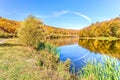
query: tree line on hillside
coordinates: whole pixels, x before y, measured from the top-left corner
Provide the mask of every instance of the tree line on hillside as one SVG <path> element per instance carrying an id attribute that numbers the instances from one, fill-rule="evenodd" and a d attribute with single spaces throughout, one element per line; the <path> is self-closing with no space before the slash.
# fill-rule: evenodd
<path id="1" fill-rule="evenodd" d="M 46 33 L 49 38 L 53 38 L 66 37 L 77 36 L 79 32 L 79 30 L 66 29 L 58 28 L 57 28 L 43 24 L 44 28 L 44 29 Z M 5 18 L 0 17 L 0 30 L 1 28 L 0 32 L 3 33 L 3 32 L 15 34 L 17 33 L 18 28 L 20 28 L 23 22 L 19 22 L 14 20 L 10 20 Z M 41 20 L 40 21 L 43 23 Z"/>
<path id="2" fill-rule="evenodd" d="M 21 22 L 16 21 L 12 20 L 8 20 L 8 19 L 0 17 L 0 29 L 4 31 L 4 32 L 11 33 L 15 33 L 16 32 L 16 28 L 17 30 L 20 26 L 20 24 Z"/>
<path id="3" fill-rule="evenodd" d="M 117 18 L 109 20 L 110 21 L 104 21 L 100 23 L 101 22 L 96 22 L 95 24 L 91 24 L 91 25 L 81 30 L 80 29 L 79 36 L 82 37 L 120 37 L 120 19 L 118 16 Z"/>
<path id="4" fill-rule="evenodd" d="M 51 38 L 55 38 L 54 37 L 56 38 L 59 37 L 57 38 L 62 37 L 66 37 L 77 36 L 79 32 L 79 30 L 66 29 L 60 28 L 56 28 L 51 26 L 45 25 L 45 26 L 47 29 L 48 33 Z"/>

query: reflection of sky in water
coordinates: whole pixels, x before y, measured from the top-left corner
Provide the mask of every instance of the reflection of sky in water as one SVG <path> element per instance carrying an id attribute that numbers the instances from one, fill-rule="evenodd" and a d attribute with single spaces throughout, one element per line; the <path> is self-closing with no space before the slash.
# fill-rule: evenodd
<path id="1" fill-rule="evenodd" d="M 82 47 L 77 44 L 72 44 L 74 45 L 68 45 L 59 47 L 58 49 L 60 49 L 60 59 L 61 61 L 65 61 L 67 58 L 71 59 L 72 63 L 72 66 L 74 66 L 76 70 L 77 70 L 84 66 L 85 65 L 85 61 L 87 61 L 87 59 L 91 60 L 96 59 L 97 61 L 101 61 L 101 60 L 103 56 L 104 55 L 97 53 L 99 54 L 93 53 L 95 52 L 90 52 L 90 51 Z"/>

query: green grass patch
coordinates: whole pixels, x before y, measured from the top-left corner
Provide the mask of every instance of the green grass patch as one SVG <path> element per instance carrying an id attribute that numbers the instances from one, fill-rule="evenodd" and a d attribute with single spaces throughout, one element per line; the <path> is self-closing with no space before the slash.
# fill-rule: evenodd
<path id="1" fill-rule="evenodd" d="M 80 75 L 79 79 L 82 80 L 82 79 L 89 80 L 119 80 L 120 78 L 120 65 L 117 60 L 118 59 L 108 58 L 110 57 L 105 57 L 104 61 L 103 59 L 104 62 L 102 63 L 95 61 L 97 60 L 89 61 L 85 67 L 84 66 L 81 72 L 80 70 Z"/>

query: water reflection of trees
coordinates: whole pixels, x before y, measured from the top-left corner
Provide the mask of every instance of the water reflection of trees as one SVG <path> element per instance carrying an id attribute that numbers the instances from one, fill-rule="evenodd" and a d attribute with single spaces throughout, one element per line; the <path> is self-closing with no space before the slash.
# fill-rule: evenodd
<path id="1" fill-rule="evenodd" d="M 114 40 L 112 41 L 108 40 L 79 40 L 79 45 L 91 51 L 92 52 L 104 54 L 110 55 L 120 59 L 120 40 Z"/>
<path id="2" fill-rule="evenodd" d="M 79 39 L 77 38 L 61 38 L 57 39 L 52 39 L 47 41 L 54 44 L 57 46 L 61 46 L 73 44 L 78 43 Z"/>

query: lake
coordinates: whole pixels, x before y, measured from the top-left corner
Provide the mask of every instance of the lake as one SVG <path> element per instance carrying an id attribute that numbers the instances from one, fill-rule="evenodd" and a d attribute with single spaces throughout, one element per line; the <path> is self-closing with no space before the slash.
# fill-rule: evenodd
<path id="1" fill-rule="evenodd" d="M 79 40 L 78 38 L 68 38 L 64 39 L 57 39 L 51 40 L 52 43 L 58 46 L 58 48 L 60 51 L 60 59 L 61 61 L 65 61 L 67 59 L 71 59 L 71 71 L 74 67 L 76 72 L 77 71 L 83 67 L 83 65 L 84 67 L 86 63 L 88 60 L 92 60 L 96 59 L 94 60 L 101 62 L 103 60 L 104 56 L 104 55 L 117 58 L 118 59 L 120 59 L 120 41 L 118 40 L 92 40 L 94 39 L 90 40 L 91 39 L 87 40 L 83 39 Z"/>

